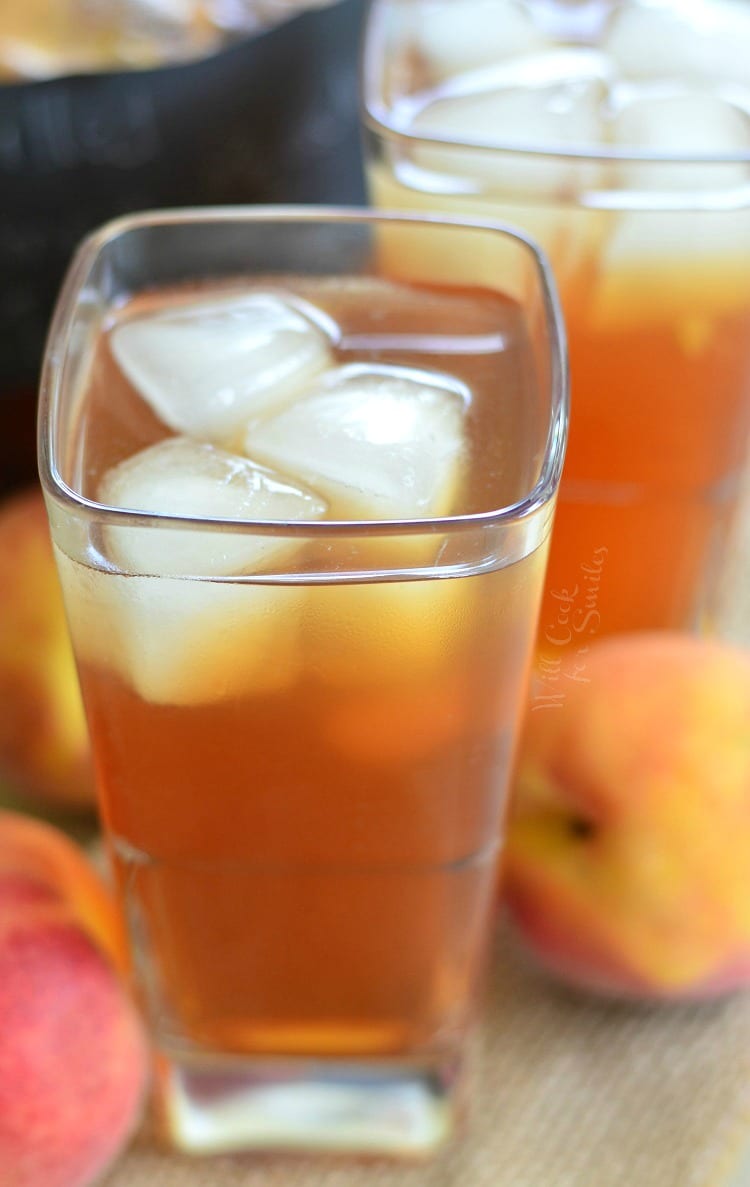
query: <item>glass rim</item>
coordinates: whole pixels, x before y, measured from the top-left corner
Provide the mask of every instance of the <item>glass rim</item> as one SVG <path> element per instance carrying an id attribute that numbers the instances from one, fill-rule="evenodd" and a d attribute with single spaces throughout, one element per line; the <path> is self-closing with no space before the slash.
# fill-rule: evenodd
<path id="1" fill-rule="evenodd" d="M 62 285 L 49 328 L 40 380 L 37 426 L 39 476 L 44 492 L 64 509 L 118 527 L 156 527 L 278 536 L 334 537 L 364 535 L 392 536 L 449 533 L 514 523 L 530 516 L 550 503 L 559 484 L 564 459 L 569 411 L 569 374 L 565 330 L 561 306 L 550 264 L 533 238 L 521 229 L 502 221 L 352 207 L 279 205 L 192 207 L 145 211 L 114 218 L 88 235 L 75 252 Z M 510 504 L 487 511 L 421 519 L 377 520 L 260 520 L 186 516 L 131 509 L 98 502 L 79 493 L 64 480 L 59 468 L 55 445 L 66 356 L 66 346 L 76 322 L 77 299 L 102 250 L 128 232 L 171 226 L 232 223 L 402 224 L 497 233 L 520 244 L 533 263 L 538 278 L 550 348 L 550 415 L 544 453 L 536 483 L 522 498 Z"/>
<path id="2" fill-rule="evenodd" d="M 579 145 L 561 146 L 537 143 L 489 142 L 480 138 L 448 136 L 433 132 L 415 132 L 392 121 L 389 107 L 382 100 L 378 82 L 380 75 L 375 66 L 384 59 L 378 51 L 385 41 L 377 42 L 375 32 L 378 20 L 377 10 L 392 6 L 392 0 L 367 0 L 367 9 L 364 23 L 360 59 L 360 108 L 362 121 L 371 130 L 401 140 L 409 145 L 431 144 L 448 149 L 471 150 L 490 155 L 518 156 L 521 160 L 536 161 L 561 160 L 584 164 L 629 163 L 645 166 L 683 165 L 722 166 L 750 163 L 750 147 L 736 152 L 669 152 L 608 145 Z M 750 196 L 750 179 L 747 188 Z"/>
<path id="3" fill-rule="evenodd" d="M 412 145 L 428 144 L 449 150 L 467 150 L 488 155 L 500 155 L 532 161 L 556 160 L 578 162 L 582 165 L 617 163 L 656 167 L 673 166 L 715 166 L 718 172 L 725 166 L 750 164 L 750 148 L 734 153 L 674 153 L 624 148 L 609 145 L 593 146 L 576 145 L 568 146 L 535 145 L 529 143 L 493 142 L 469 137 L 447 136 L 431 131 L 415 132 L 388 120 L 388 108 L 378 101 L 370 102 L 362 95 L 362 117 L 368 129 Z M 747 187 L 750 192 L 750 179 Z"/>

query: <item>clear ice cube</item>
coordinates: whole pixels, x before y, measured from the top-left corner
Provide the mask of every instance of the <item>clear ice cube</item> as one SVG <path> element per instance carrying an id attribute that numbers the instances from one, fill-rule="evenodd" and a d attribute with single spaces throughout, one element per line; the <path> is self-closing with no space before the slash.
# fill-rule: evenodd
<path id="1" fill-rule="evenodd" d="M 57 561 L 66 599 L 69 623 L 79 660 L 114 672 L 148 702 L 159 705 L 189 706 L 214 703 L 232 698 L 270 695 L 295 683 L 301 667 L 300 627 L 305 595 L 299 587 L 194 581 L 172 577 L 130 577 L 84 566 L 58 551 Z"/>
<path id="2" fill-rule="evenodd" d="M 496 148 L 472 148 L 458 144 L 448 147 L 424 141 L 413 147 L 410 159 L 396 163 L 395 174 L 412 195 L 415 189 L 440 193 L 444 206 L 463 215 L 474 214 L 486 218 L 499 218 L 523 228 L 546 250 L 560 279 L 566 279 L 588 264 L 598 232 L 596 217 L 588 209 L 583 221 L 574 201 L 576 195 L 599 184 L 603 167 L 592 157 L 554 154 L 555 146 L 571 153 L 600 144 L 606 133 L 604 113 L 609 81 L 600 59 L 575 50 L 554 61 L 549 72 L 557 81 L 452 96 L 427 105 L 416 116 L 410 130 L 451 138 L 481 141 Z M 502 284 L 523 301 L 528 295 L 511 258 Z M 560 78 L 569 63 L 573 76 L 563 82 Z M 386 195 L 394 206 L 398 203 L 399 194 Z M 549 150 L 533 152 L 512 151 L 525 148 Z M 457 275 L 461 275 L 462 260 L 457 259 Z M 474 269 L 482 266 L 472 259 Z"/>
<path id="3" fill-rule="evenodd" d="M 111 334 L 111 348 L 122 371 L 163 422 L 174 431 L 227 446 L 249 419 L 278 409 L 291 399 L 317 374 L 331 365 L 331 337 L 335 330 L 305 302 L 287 299 L 273 292 L 258 291 L 193 301 L 166 311 L 135 317 L 117 326 Z"/>
<path id="4" fill-rule="evenodd" d="M 624 104 L 613 121 L 614 142 L 620 149 L 688 157 L 692 154 L 710 156 L 747 156 L 749 161 L 723 164 L 692 162 L 678 165 L 626 162 L 620 168 L 623 184 L 649 190 L 679 190 L 687 194 L 707 190 L 728 190 L 733 186 L 750 185 L 750 115 L 721 97 L 703 93 L 682 91 L 681 93 L 641 95 Z"/>
<path id="5" fill-rule="evenodd" d="M 251 426 L 244 441 L 247 455 L 306 482 L 329 501 L 331 517 L 395 520 L 437 517 L 452 512 L 465 451 L 464 416 L 470 394 L 463 384 L 439 373 L 386 365 L 350 364 L 330 371 L 310 387 L 304 398 L 258 426 Z"/>
<path id="6" fill-rule="evenodd" d="M 207 443 L 176 436 L 145 449 L 112 468 L 102 479 L 98 492 L 98 501 L 120 508 L 186 518 L 275 521 L 317 520 L 325 514 L 326 504 L 322 498 L 249 460 Z M 117 565 L 127 572 L 162 575 L 229 576 L 247 572 L 295 548 L 294 541 L 288 538 L 194 529 L 118 526 L 110 525 L 106 530 L 108 549 Z"/>
<path id="7" fill-rule="evenodd" d="M 732 80 L 747 87 L 750 56 L 750 9 L 744 0 L 691 0 L 690 5 L 683 0 L 652 0 L 645 4 L 621 4 L 616 7 L 604 46 L 623 75 L 628 78 L 654 80 L 695 79 L 722 84 Z"/>
<path id="8" fill-rule="evenodd" d="M 584 71 L 580 75 L 534 85 L 510 87 L 455 95 L 433 100 L 414 115 L 411 130 L 415 134 L 426 133 L 450 140 L 476 141 L 496 148 L 496 152 L 462 146 L 446 149 L 437 144 L 422 144 L 415 152 L 415 164 L 439 176 L 468 183 L 471 191 L 506 194 L 530 192 L 536 197 L 560 198 L 595 181 L 599 171 L 594 163 L 554 154 L 556 148 L 569 152 L 585 151 L 600 144 L 606 135 L 602 108 L 607 94 L 606 82 L 595 71 L 590 75 Z M 543 150 L 537 155 L 501 151 L 510 149 Z"/>
<path id="9" fill-rule="evenodd" d="M 644 325 L 670 325 L 675 336 L 688 352 L 700 351 L 712 342 L 717 317 L 747 308 L 750 297 L 750 275 L 746 262 L 750 248 L 750 210 L 728 211 L 667 210 L 619 213 L 609 240 L 603 244 L 597 262 L 598 274 L 589 287 L 590 323 L 600 330 L 615 330 Z"/>
<path id="10" fill-rule="evenodd" d="M 423 5 L 406 5 L 403 11 L 404 33 L 424 59 L 431 78 L 442 79 L 527 53 L 543 45 L 543 39 L 526 5 L 519 0 L 464 0 L 458 5 L 455 0 L 430 0 Z"/>
<path id="11" fill-rule="evenodd" d="M 612 213 L 608 234 L 602 238 L 597 263 L 598 277 L 591 287 L 592 319 L 599 328 L 669 322 L 686 350 L 701 350 L 712 341 L 716 316 L 747 305 L 750 295 L 750 276 L 746 263 L 750 249 L 750 209 L 746 208 L 750 185 L 750 162 L 689 160 L 690 154 L 723 154 L 728 158 L 750 152 L 750 116 L 719 97 L 696 93 L 641 97 L 624 106 L 614 124 L 619 147 L 687 158 L 669 163 L 664 160 L 622 160 L 617 167 L 619 182 L 634 209 Z"/>
<path id="12" fill-rule="evenodd" d="M 115 669 L 145 699 L 156 704 L 200 704 L 238 696 L 267 694 L 294 681 L 301 661 L 297 638 L 304 597 L 301 587 L 233 582 L 230 577 L 288 564 L 300 546 L 294 539 L 208 530 L 107 525 L 104 550 L 124 574 L 91 570 L 68 561 L 63 575 L 69 587 L 72 625 L 81 654 Z M 174 516 L 267 521 L 318 520 L 327 506 L 321 498 L 248 460 L 208 444 L 175 437 L 147 449 L 113 468 L 105 477 L 98 492 L 100 501 L 120 507 Z M 229 580 L 191 580 L 190 575 Z"/>

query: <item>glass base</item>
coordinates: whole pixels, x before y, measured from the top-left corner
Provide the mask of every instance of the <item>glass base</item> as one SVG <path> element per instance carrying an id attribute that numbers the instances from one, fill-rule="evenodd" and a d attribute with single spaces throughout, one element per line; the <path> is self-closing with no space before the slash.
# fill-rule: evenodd
<path id="1" fill-rule="evenodd" d="M 189 1153 L 208 1154 L 256 1150 L 327 1152 L 421 1158 L 436 1152 L 452 1134 L 455 1120 L 456 1069 L 436 1062 L 379 1061 L 375 1063 L 326 1060 L 249 1059 L 244 1057 L 193 1055 L 186 1059 L 161 1054 L 157 1066 L 156 1101 L 162 1135 L 172 1146 Z"/>

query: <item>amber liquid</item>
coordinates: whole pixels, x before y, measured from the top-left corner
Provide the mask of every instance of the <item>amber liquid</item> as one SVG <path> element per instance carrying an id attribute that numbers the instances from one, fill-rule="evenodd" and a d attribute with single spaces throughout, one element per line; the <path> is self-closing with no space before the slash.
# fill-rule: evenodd
<path id="1" fill-rule="evenodd" d="M 536 625 L 544 547 L 509 565 L 471 576 L 409 582 L 279 583 L 268 625 L 281 641 L 269 670 L 238 682 L 244 661 L 242 627 L 216 661 L 233 668 L 225 694 L 219 679 L 184 703 L 152 703 L 138 693 L 138 677 L 112 662 L 107 647 L 118 624 L 108 620 L 101 645 L 93 642 L 90 610 L 76 626 L 76 564 L 62 563 L 95 753 L 101 804 L 133 943 L 135 974 L 162 1044 L 233 1053 L 362 1057 L 403 1055 L 449 1047 L 466 1023 L 492 897 L 504 792 Z M 532 443 L 544 432 L 516 306 L 495 295 L 377 287 L 363 290 L 298 282 L 296 288 L 326 310 L 344 329 L 338 357 L 404 363 L 450 372 L 470 385 L 469 462 L 459 510 L 483 509 L 517 499 L 533 476 Z M 114 366 L 105 330 L 98 343 L 70 464 L 82 489 L 92 491 L 106 468 L 165 432 Z M 164 293 L 141 299 L 118 316 L 178 299 L 180 294 Z M 242 588 L 228 583 L 234 612 L 242 619 Z M 138 644 L 130 639 L 129 662 L 138 668 Z M 186 637 L 187 654 L 199 657 L 202 648 Z M 493 349 L 489 331 L 502 330 Z"/>
<path id="2" fill-rule="evenodd" d="M 386 162 L 371 162 L 370 185 L 377 206 L 503 219 L 526 226 L 549 254 L 559 288 L 568 339 L 571 380 L 571 420 L 567 455 L 559 496 L 540 623 L 538 653 L 541 670 L 555 681 L 564 655 L 576 654 L 584 665 L 587 648 L 598 638 L 611 633 L 656 629 L 710 629 L 721 569 L 738 511 L 739 492 L 750 436 L 750 280 L 738 276 L 736 260 L 703 256 L 693 264 L 690 257 L 691 237 L 698 243 L 704 227 L 691 212 L 664 212 L 664 236 L 676 225 L 685 239 L 685 255 L 653 259 L 639 271 L 626 264 L 626 276 L 609 266 L 601 249 L 619 219 L 639 216 L 540 203 L 506 205 L 500 195 L 471 198 L 430 194 L 402 183 Z M 716 227 L 734 218 L 746 232 L 749 211 L 712 213 Z M 617 308 L 605 307 L 602 292 L 611 281 L 620 287 Z M 456 256 L 456 274 L 471 264 L 464 251 Z M 565 693 L 557 684 L 549 695 Z"/>
<path id="3" fill-rule="evenodd" d="M 750 306 L 729 311 L 694 310 L 694 339 L 683 313 L 662 307 L 658 316 L 637 323 L 600 327 L 583 280 L 577 286 L 563 287 L 573 385 L 573 408 L 568 452 L 552 546 L 540 633 L 540 650 L 549 656 L 561 647 L 582 653 L 597 635 L 640 629 L 684 629 L 708 626 L 721 563 L 737 502 L 739 482 L 750 424 Z M 644 276 L 640 299 L 648 292 L 649 278 Z M 639 300 L 638 287 L 633 287 L 632 302 Z"/>

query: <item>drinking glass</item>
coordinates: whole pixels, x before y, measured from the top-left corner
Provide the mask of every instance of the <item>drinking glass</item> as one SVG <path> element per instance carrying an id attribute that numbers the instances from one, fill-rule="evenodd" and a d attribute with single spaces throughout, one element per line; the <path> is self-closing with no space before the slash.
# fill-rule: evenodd
<path id="1" fill-rule="evenodd" d="M 582 661 L 597 635 L 654 628 L 713 631 L 738 513 L 750 422 L 750 12 L 739 0 L 698 0 L 690 5 L 664 0 L 591 0 L 373 0 L 364 55 L 364 109 L 370 190 L 376 205 L 505 219 L 522 227 L 545 249 L 558 282 L 569 341 L 573 416 L 540 626 L 539 669 L 553 681 L 566 653 Z"/>
<path id="2" fill-rule="evenodd" d="M 72 264 L 51 329 L 41 392 L 39 463 L 91 733 L 103 825 L 130 944 L 133 986 L 149 1021 L 156 1055 L 156 1104 L 162 1131 L 179 1148 L 203 1152 L 257 1147 L 427 1154 L 446 1140 L 461 1104 L 467 1028 L 492 907 L 508 775 L 526 686 L 567 425 L 565 363 L 560 319 L 546 264 L 526 239 L 497 225 L 325 209 L 239 208 L 137 215 L 108 225 L 85 243 Z M 154 339 L 168 330 L 158 391 L 178 396 L 220 371 L 222 409 L 233 348 L 245 349 L 232 326 L 253 337 L 243 301 L 261 285 L 264 309 L 286 291 L 294 292 L 293 319 L 314 304 L 339 368 L 323 373 L 322 386 L 354 377 L 355 397 L 366 404 L 370 385 L 390 376 L 384 405 L 367 405 L 371 440 L 397 444 L 386 469 L 390 515 L 256 515 L 227 511 L 211 475 L 171 470 L 176 458 L 208 454 L 236 476 L 248 462 L 147 418 L 122 370 L 148 371 Z M 311 507 L 318 480 L 307 426 L 274 482 Z M 441 409 L 427 433 L 412 430 L 403 385 L 424 382 Z M 444 499 L 430 518 L 397 510 L 426 466 Z M 446 461 L 443 420 L 460 406 L 466 422 L 454 461 Z M 356 507 L 370 481 L 355 444 L 355 475 L 344 484 Z M 476 258 L 475 278 L 453 285 L 455 251 Z M 127 362 L 133 327 L 152 344 Z M 281 416 L 308 416 L 309 392 Z"/>

